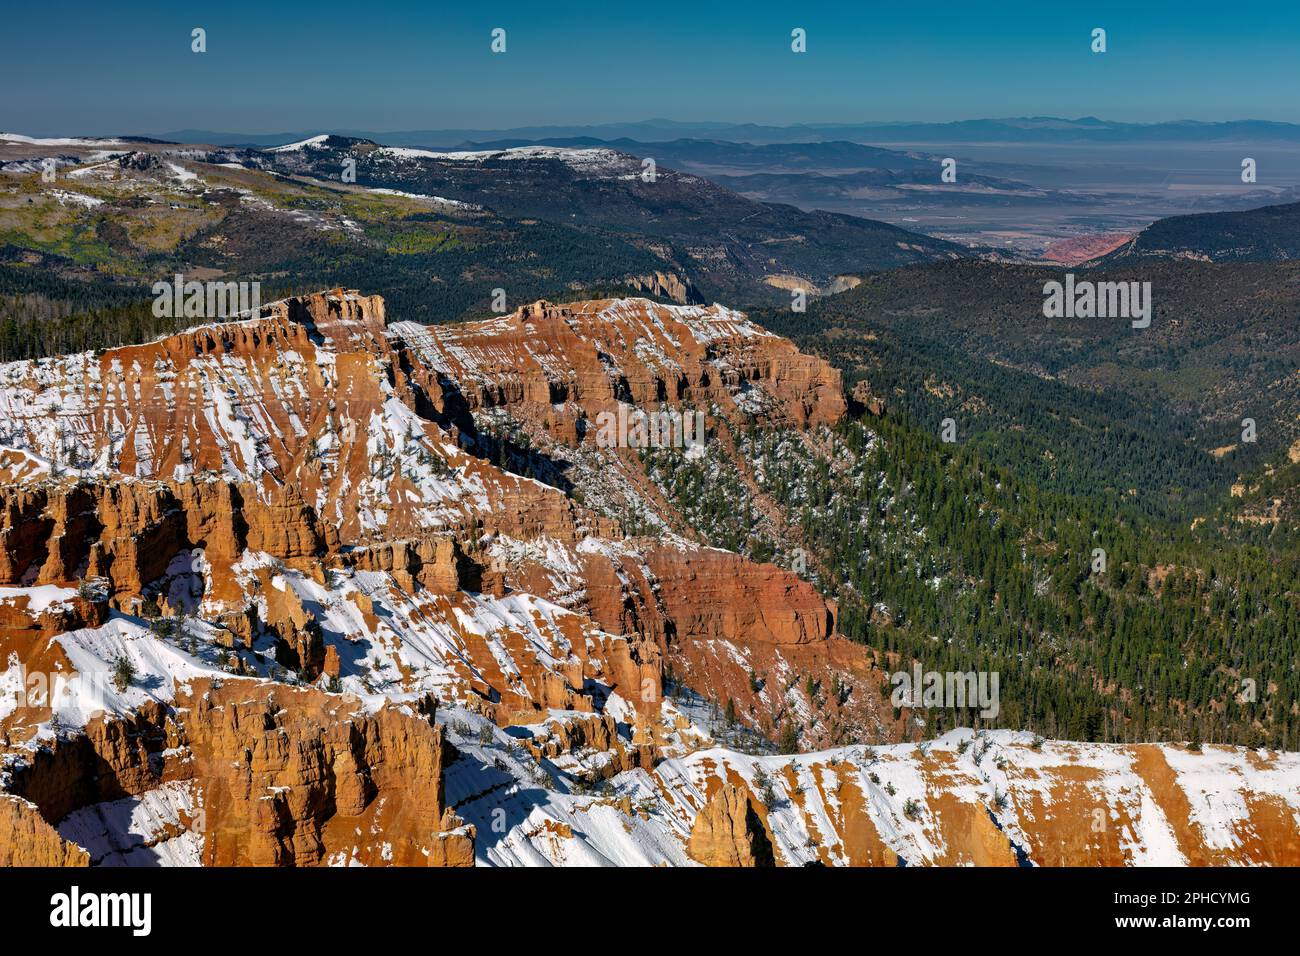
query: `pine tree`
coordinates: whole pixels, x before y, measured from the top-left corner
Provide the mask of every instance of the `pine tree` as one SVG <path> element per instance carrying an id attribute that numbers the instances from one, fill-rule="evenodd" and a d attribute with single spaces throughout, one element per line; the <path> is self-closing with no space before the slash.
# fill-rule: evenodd
<path id="1" fill-rule="evenodd" d="M 779 752 L 783 754 L 795 754 L 799 752 L 799 732 L 792 716 L 782 726 L 778 746 Z"/>

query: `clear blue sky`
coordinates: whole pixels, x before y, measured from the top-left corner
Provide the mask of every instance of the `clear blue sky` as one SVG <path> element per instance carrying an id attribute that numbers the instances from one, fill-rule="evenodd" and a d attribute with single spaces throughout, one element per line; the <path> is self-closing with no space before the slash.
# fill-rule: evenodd
<path id="1" fill-rule="evenodd" d="M 315 2 L 132 3 L 27 0 L 6 4 L 0 29 L 0 129 L 34 133 L 146 133 L 188 128 L 257 133 L 338 128 L 384 130 L 592 123 L 664 118 L 777 124 L 875 120 L 943 120 L 1016 115 L 1094 116 L 1130 121 L 1255 118 L 1300 121 L 1300 2 L 1016 2 L 994 3 L 899 0 L 837 4 L 778 2 L 521 3 Z M 1089 32 L 1098 25 L 1108 30 L 1109 53 L 1092 55 Z M 494 26 L 507 29 L 508 53 L 494 56 L 488 46 Z M 207 29 L 208 53 L 190 53 L 190 30 Z M 790 30 L 807 29 L 808 53 L 790 53 Z"/>

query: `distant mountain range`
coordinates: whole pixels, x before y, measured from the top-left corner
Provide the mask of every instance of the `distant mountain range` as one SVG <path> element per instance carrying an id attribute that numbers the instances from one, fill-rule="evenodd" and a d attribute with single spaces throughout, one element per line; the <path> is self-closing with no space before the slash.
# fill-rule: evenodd
<path id="1" fill-rule="evenodd" d="M 446 152 L 379 145 L 372 141 L 329 134 L 249 155 L 243 162 L 281 174 L 306 175 L 318 180 L 337 179 L 346 162 L 354 162 L 357 185 L 439 197 L 484 207 L 509 218 L 544 220 L 630 239 L 661 258 L 672 271 L 689 277 L 705 296 L 745 301 L 788 296 L 787 288 L 826 290 L 843 274 L 969 255 L 966 248 L 880 222 L 844 214 L 755 201 L 699 176 L 681 172 L 665 161 L 651 170 L 639 158 L 616 149 L 543 146 Z M 937 182 L 937 166 L 927 174 Z"/>
<path id="2" fill-rule="evenodd" d="M 677 302 L 790 303 L 792 290 L 827 293 L 841 289 L 841 276 L 971 254 L 967 247 L 854 215 L 761 202 L 660 162 L 650 177 L 641 159 L 614 149 L 549 147 L 447 152 L 381 145 L 369 140 L 325 134 L 266 150 L 0 134 L 0 173 L 30 177 L 50 157 L 61 171 L 58 183 L 19 197 L 16 177 L 0 234 L 0 258 L 45 260 L 64 277 L 124 278 L 159 270 L 165 275 L 202 269 L 268 279 L 290 276 L 318 288 L 369 284 L 407 317 L 436 322 L 483 312 L 496 288 L 508 288 L 512 297 L 564 297 L 580 289 L 667 296 Z M 21 283 L 9 293 L 38 291 Z M 356 182 L 342 180 L 352 163 Z"/>
<path id="3" fill-rule="evenodd" d="M 1251 119 L 1214 122 L 1184 120 L 1145 124 L 1108 121 L 1095 118 L 1020 117 L 937 122 L 882 122 L 806 124 L 783 126 L 705 122 L 687 123 L 658 119 L 629 123 L 536 126 L 505 129 L 439 129 L 388 131 L 339 129 L 334 132 L 400 146 L 453 147 L 476 143 L 510 142 L 513 146 L 556 138 L 588 137 L 605 142 L 625 138 L 643 142 L 668 142 L 684 138 L 722 140 L 755 145 L 828 141 L 855 141 L 879 143 L 968 143 L 991 142 L 1073 143 L 1219 143 L 1241 141 L 1286 142 L 1300 143 L 1300 124 Z M 319 130 L 263 134 L 187 129 L 159 134 L 159 138 L 178 142 L 265 147 L 303 140 Z"/>
<path id="4" fill-rule="evenodd" d="M 573 148 L 605 147 L 636 155 L 653 155 L 658 161 L 679 168 L 710 167 L 770 172 L 774 170 L 801 171 L 820 171 L 831 168 L 847 171 L 881 168 L 933 172 L 940 157 L 920 153 L 870 146 L 843 139 L 794 143 L 771 143 L 761 144 L 695 137 L 684 137 L 669 141 L 641 140 L 625 137 L 604 140 L 593 136 L 574 136 L 532 140 L 508 138 L 466 144 L 467 148 L 496 150 L 534 145 Z"/>

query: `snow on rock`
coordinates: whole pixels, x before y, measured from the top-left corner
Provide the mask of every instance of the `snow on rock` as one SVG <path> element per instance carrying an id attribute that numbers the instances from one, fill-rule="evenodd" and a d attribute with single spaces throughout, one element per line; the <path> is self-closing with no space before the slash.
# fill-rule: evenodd
<path id="1" fill-rule="evenodd" d="M 383 195 L 388 195 L 411 199 L 423 200 L 450 207 L 468 210 L 482 210 L 481 206 L 474 204 L 437 196 L 407 192 L 390 188 L 368 188 L 367 192 Z"/>
<path id="2" fill-rule="evenodd" d="M 88 850 L 93 866 L 149 866 L 194 867 L 202 865 L 201 796 L 191 781 L 172 781 L 140 795 L 87 806 L 73 812 L 59 823 L 58 830 L 63 838 Z"/>
<path id="3" fill-rule="evenodd" d="M 25 598 L 24 605 L 27 612 L 31 615 L 39 615 L 52 605 L 70 601 L 76 594 L 75 589 L 51 585 L 41 585 L 26 587 L 0 587 L 0 603 L 18 604 L 20 599 Z"/>
<path id="4" fill-rule="evenodd" d="M 52 137 L 48 138 L 32 137 L 15 133 L 0 132 L 0 142 L 18 143 L 26 145 L 63 147 L 70 146 L 108 146 L 123 145 L 122 141 L 103 138 Z"/>
<path id="5" fill-rule="evenodd" d="M 51 191 L 51 195 L 62 205 L 70 205 L 90 209 L 104 205 L 105 201 L 99 198 L 81 193 L 56 189 Z"/>
<path id="6" fill-rule="evenodd" d="M 704 408 L 744 426 L 751 415 L 798 426 L 834 424 L 845 411 L 837 373 L 726 307 L 666 306 L 635 298 L 526 306 L 511 315 L 457 326 L 386 325 L 382 299 L 336 290 L 271 305 L 246 320 L 215 320 L 145 345 L 0 365 L 0 471 L 26 501 L 52 507 L 76 488 L 78 508 L 63 507 L 59 555 L 37 548 L 0 589 L 0 610 L 21 634 L 0 662 L 0 720 L 8 733 L 21 706 L 32 734 L 7 749 L 7 767 L 57 746 L 89 721 L 177 700 L 179 687 L 236 669 L 258 688 L 285 681 L 346 723 L 397 712 L 429 735 L 435 719 L 451 746 L 441 778 L 456 840 L 476 829 L 472 855 L 479 865 L 693 865 L 687 846 L 700 812 L 724 785 L 745 791 L 781 865 L 1175 865 L 1292 863 L 1300 821 L 1300 756 L 1234 748 L 1040 742 L 1021 732 L 955 730 L 929 743 L 845 747 L 784 757 L 707 725 L 707 700 L 739 695 L 785 717 L 815 720 L 815 705 L 797 691 L 800 677 L 836 651 L 871 671 L 863 651 L 834 634 L 828 606 L 805 581 L 663 531 L 651 540 L 624 537 L 616 521 L 594 510 L 608 489 L 644 478 L 578 426 L 630 408 Z M 104 864 L 192 865 L 201 859 L 202 779 L 190 789 L 168 783 L 133 797 L 79 807 L 59 823 L 60 833 Z M 539 480 L 492 464 L 467 425 L 486 432 L 520 426 L 592 507 Z M 71 602 L 92 554 L 115 576 L 95 627 L 26 627 Z M 345 866 L 401 858 L 398 837 L 373 831 L 323 861 Z M 30 661 L 47 666 L 48 700 L 29 701 Z M 149 626 L 138 604 L 146 594 L 179 624 Z M 665 700 L 667 666 L 697 682 Z M 384 809 L 351 793 L 372 827 Z M 509 152 L 505 159 L 552 158 L 550 151 Z M 764 699 L 752 687 L 756 669 L 773 689 Z M 871 706 L 870 680 L 853 695 Z"/>
<path id="7" fill-rule="evenodd" d="M 376 156 L 401 160 L 433 160 L 457 163 L 482 163 L 492 161 L 559 161 L 583 176 L 598 178 L 633 171 L 638 175 L 641 170 L 640 160 L 625 154 L 605 148 L 563 148 L 540 146 L 523 146 L 497 150 L 457 151 L 439 151 L 401 147 L 380 147 L 373 152 Z"/>
<path id="8" fill-rule="evenodd" d="M 194 677 L 223 673 L 219 668 L 174 643 L 162 640 L 136 619 L 118 615 L 99 628 L 72 631 L 53 639 L 61 646 L 78 678 L 63 697 L 56 696 L 54 710 L 66 726 L 81 726 L 93 717 L 104 713 L 124 715 L 148 700 L 169 701 L 174 699 L 177 686 Z M 114 666 L 119 659 L 129 661 L 134 675 L 127 687 L 119 687 L 114 680 Z M 201 622 L 192 622 L 191 628 L 206 631 Z M 211 634 L 207 632 L 204 646 L 209 648 Z"/>
<path id="9" fill-rule="evenodd" d="M 310 148 L 323 146 L 329 138 L 329 134 L 320 134 L 303 140 L 271 148 L 267 151 L 274 153 L 280 153 L 299 152 Z"/>

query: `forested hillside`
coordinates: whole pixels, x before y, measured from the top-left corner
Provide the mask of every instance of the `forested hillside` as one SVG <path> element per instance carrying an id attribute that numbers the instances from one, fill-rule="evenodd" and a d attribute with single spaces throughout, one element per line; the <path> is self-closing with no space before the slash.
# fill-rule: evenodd
<path id="1" fill-rule="evenodd" d="M 1140 259 L 1195 259 L 1218 262 L 1276 262 L 1300 258 L 1300 202 L 1242 211 L 1204 213 L 1163 218 L 1153 223 L 1130 242 L 1104 257 L 1104 261 L 1118 264 Z"/>
<path id="2" fill-rule="evenodd" d="M 750 467 L 737 474 L 718 453 L 694 462 L 664 452 L 650 455 L 651 474 L 710 541 L 762 558 L 807 568 L 822 590 L 839 601 L 841 630 L 878 650 L 895 667 L 919 659 L 926 670 L 1000 672 L 1003 708 L 992 724 L 1087 740 L 1196 739 L 1295 747 L 1300 677 L 1294 667 L 1294 649 L 1300 639 L 1300 544 L 1292 532 L 1257 540 L 1205 526 L 1196 530 L 1116 511 L 1106 495 L 1044 491 L 1029 477 L 988 463 L 979 449 L 948 446 L 896 413 L 844 424 L 815 450 L 791 435 L 752 432 L 733 436 Z M 921 711 L 927 733 L 981 721 L 972 711 Z"/>
<path id="3" fill-rule="evenodd" d="M 961 261 L 871 275 L 847 293 L 812 302 L 804 314 L 785 309 L 755 312 L 760 322 L 839 365 L 850 388 L 865 378 L 873 394 L 936 435 L 944 418 L 953 418 L 957 441 L 1036 485 L 1071 494 L 1103 495 L 1116 509 L 1188 522 L 1221 503 L 1237 476 L 1251 474 L 1279 459 L 1300 436 L 1300 266 L 1293 264 L 1154 263 L 1141 268 L 1076 273 L 1080 279 L 1151 282 L 1154 313 L 1150 329 L 1132 329 L 1124 319 L 1049 320 L 1042 317 L 1043 283 L 1061 278 L 1066 270 Z M 1244 417 L 1255 422 L 1255 442 L 1242 441 Z"/>

